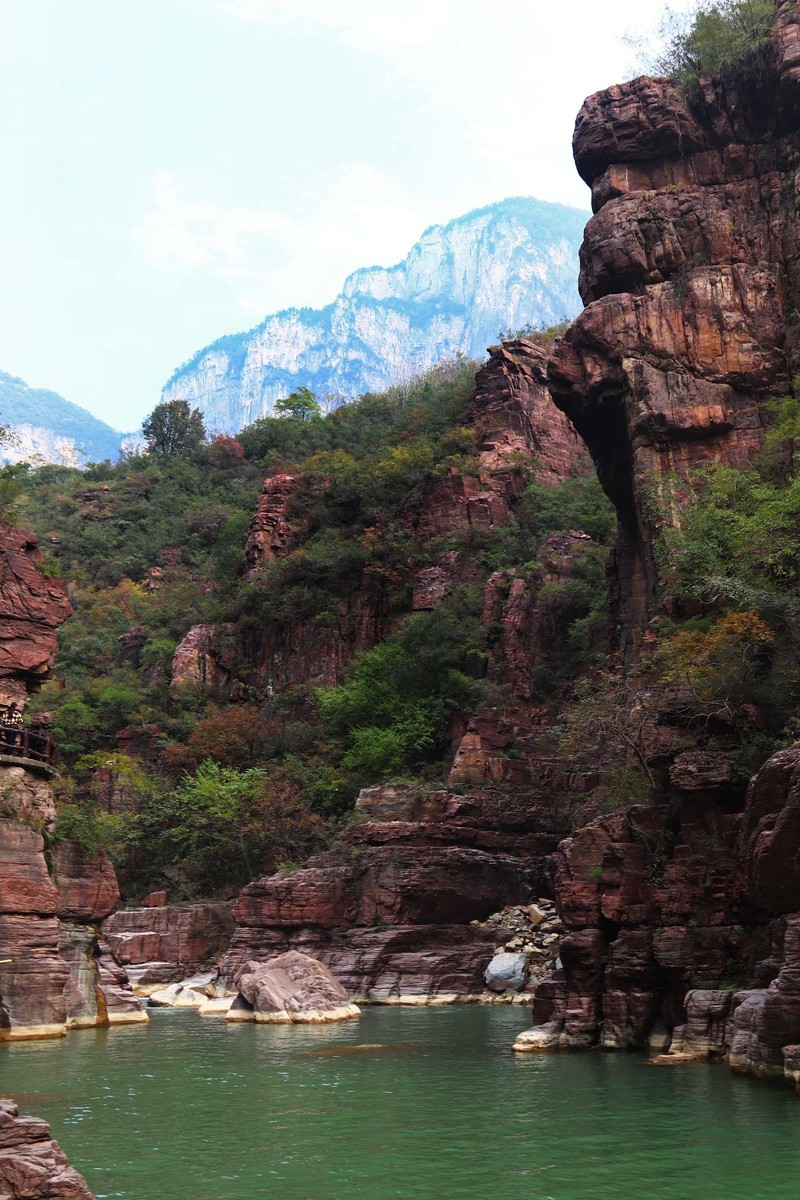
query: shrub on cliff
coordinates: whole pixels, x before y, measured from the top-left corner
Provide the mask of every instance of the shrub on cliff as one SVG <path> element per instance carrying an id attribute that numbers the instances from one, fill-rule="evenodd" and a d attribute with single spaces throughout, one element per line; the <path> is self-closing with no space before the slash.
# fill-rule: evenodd
<path id="1" fill-rule="evenodd" d="M 770 32 L 776 9 L 775 0 L 704 0 L 686 13 L 667 7 L 659 28 L 660 47 L 652 52 L 642 54 L 651 73 L 668 76 L 687 92 L 695 91 L 701 75 L 720 77 L 734 72 L 741 75 L 759 75 L 768 63 L 771 43 Z"/>
<path id="2" fill-rule="evenodd" d="M 483 637 L 479 619 L 481 600 L 475 589 L 462 588 L 434 611 L 410 616 L 396 633 L 357 659 L 346 681 L 338 687 L 318 691 L 321 716 L 333 735 L 341 737 L 344 747 L 343 763 L 359 783 L 381 782 L 394 775 L 418 771 L 424 764 L 435 762 L 449 747 L 449 725 L 454 712 L 471 712 L 486 693 L 486 684 L 475 676 L 483 673 Z"/>

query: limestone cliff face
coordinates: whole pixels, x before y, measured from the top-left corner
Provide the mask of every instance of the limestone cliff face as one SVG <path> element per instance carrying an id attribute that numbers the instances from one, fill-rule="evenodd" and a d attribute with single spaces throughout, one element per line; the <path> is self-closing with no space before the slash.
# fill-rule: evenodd
<path id="1" fill-rule="evenodd" d="M 554 397 L 586 440 L 605 488 L 619 510 L 620 532 L 617 560 L 619 618 L 624 645 L 633 646 L 657 602 L 657 579 L 646 499 L 663 476 L 715 460 L 745 466 L 762 444 L 766 401 L 786 390 L 799 333 L 792 316 L 800 305 L 798 258 L 797 116 L 800 85 L 797 74 L 798 7 L 793 1 L 781 6 L 774 72 L 760 86 L 704 81 L 701 99 L 691 104 L 665 79 L 640 78 L 589 97 L 578 116 L 573 140 L 579 174 L 591 185 L 594 212 L 581 251 L 580 291 L 587 306 L 553 356 L 549 376 Z"/>
<path id="2" fill-rule="evenodd" d="M 119 454 L 122 435 L 84 409 L 50 390 L 32 387 L 20 379 L 0 370 L 0 412 L 3 424 L 9 428 L 13 436 L 0 444 L 0 464 L 39 460 L 65 466 L 81 467 L 90 461 L 97 462 L 107 458 L 115 461 Z"/>
<path id="3" fill-rule="evenodd" d="M 351 398 L 370 390 L 379 391 L 459 352 L 482 359 L 486 346 L 497 339 L 499 330 L 535 323 L 549 325 L 573 315 L 578 306 L 574 280 L 577 251 L 585 216 L 581 211 L 519 197 L 477 210 L 447 224 L 427 230 L 402 262 L 390 268 L 373 267 L 353 272 L 334 303 L 321 310 L 295 309 L 269 316 L 252 331 L 225 337 L 202 350 L 176 371 L 163 390 L 163 400 L 183 399 L 200 408 L 211 430 L 235 432 L 259 417 L 271 414 L 274 401 L 301 385 L 311 387 L 320 397 Z"/>

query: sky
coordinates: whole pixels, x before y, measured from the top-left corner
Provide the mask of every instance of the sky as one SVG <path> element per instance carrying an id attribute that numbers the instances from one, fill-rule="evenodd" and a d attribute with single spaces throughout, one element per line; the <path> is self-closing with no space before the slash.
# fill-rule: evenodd
<path id="1" fill-rule="evenodd" d="M 0 0 L 0 124 L 4 185 L 0 192 L 0 367 L 34 386 L 51 388 L 120 429 L 134 430 L 153 406 L 173 369 L 214 338 L 255 325 L 268 313 L 292 306 L 320 306 L 333 300 L 350 270 L 398 262 L 426 228 L 507 196 L 530 195 L 588 209 L 588 191 L 573 169 L 570 145 L 575 116 L 585 95 L 636 74 L 636 62 L 621 35 L 657 24 L 664 0 L 571 0 L 570 5 L 530 0 L 222 0 Z"/>

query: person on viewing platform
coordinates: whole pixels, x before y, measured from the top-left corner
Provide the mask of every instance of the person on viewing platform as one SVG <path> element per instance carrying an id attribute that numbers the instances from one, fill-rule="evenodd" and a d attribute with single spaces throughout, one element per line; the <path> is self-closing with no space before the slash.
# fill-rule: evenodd
<path id="1" fill-rule="evenodd" d="M 7 707 L 0 718 L 0 732 L 6 745 L 12 747 L 16 746 L 23 726 L 22 715 L 16 703 L 12 701 Z"/>
<path id="2" fill-rule="evenodd" d="M 39 717 L 34 717 L 30 730 L 28 744 L 30 758 L 47 759 L 47 747 L 48 739 L 47 730 L 44 724 Z"/>

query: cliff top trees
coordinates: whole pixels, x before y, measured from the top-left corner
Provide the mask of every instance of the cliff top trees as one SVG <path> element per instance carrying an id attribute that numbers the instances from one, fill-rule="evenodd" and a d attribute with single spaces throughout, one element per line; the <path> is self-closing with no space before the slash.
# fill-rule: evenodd
<path id="1" fill-rule="evenodd" d="M 196 451 L 205 440 L 205 430 L 202 415 L 198 408 L 190 409 L 188 402 L 181 400 L 161 402 L 142 423 L 142 430 L 149 452 L 165 457 L 187 456 Z"/>
<path id="2" fill-rule="evenodd" d="M 733 71 L 748 74 L 758 74 L 766 61 L 769 52 L 771 26 L 775 15 L 775 0 L 700 0 L 689 12 L 679 12 L 667 6 L 658 29 L 658 46 L 654 48 L 639 45 L 647 70 L 655 74 L 668 76 L 684 90 L 690 92 L 695 91 L 700 75 L 720 76 Z"/>

